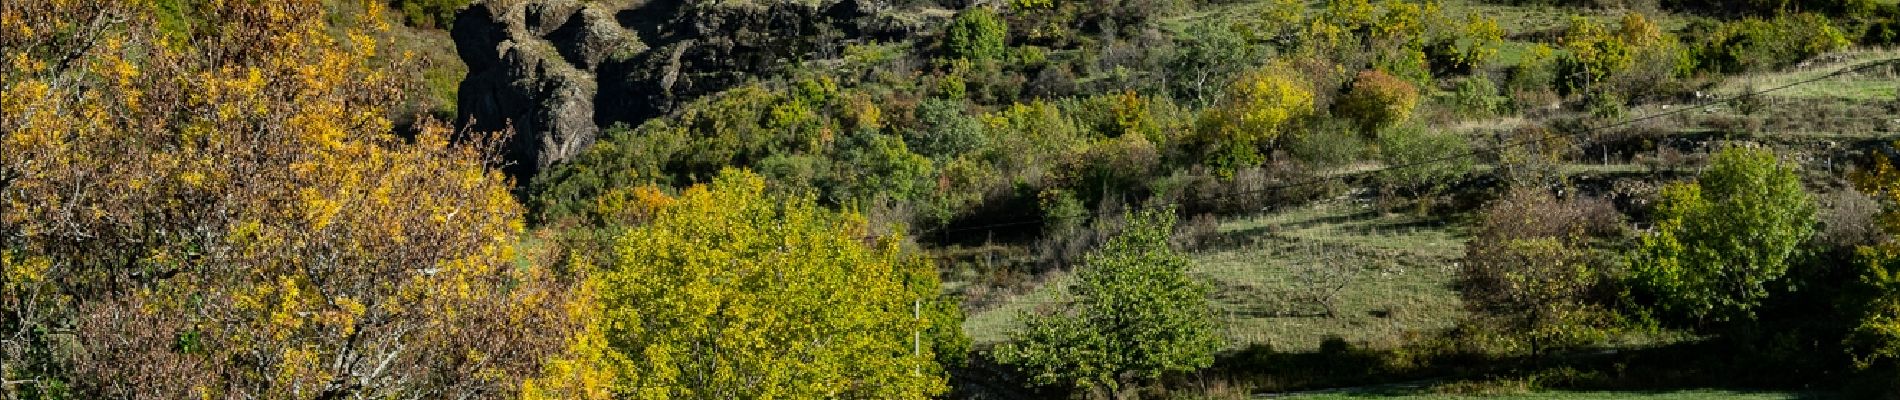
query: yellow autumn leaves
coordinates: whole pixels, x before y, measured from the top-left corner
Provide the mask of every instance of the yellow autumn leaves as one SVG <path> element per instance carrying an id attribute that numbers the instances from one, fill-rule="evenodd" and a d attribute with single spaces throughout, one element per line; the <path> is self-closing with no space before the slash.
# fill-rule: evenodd
<path id="1" fill-rule="evenodd" d="M 612 375 L 616 391 L 633 398 L 670 399 L 744 398 L 922 398 L 944 392 L 946 383 L 935 357 L 937 336 L 958 335 L 954 315 L 942 312 L 934 297 L 938 290 L 934 269 L 894 238 L 869 239 L 863 219 L 820 209 L 810 198 L 786 200 L 765 194 L 764 179 L 754 174 L 728 170 L 708 185 L 696 186 L 669 200 L 655 199 L 649 191 L 641 203 L 651 205 L 650 221 L 613 240 L 611 253 L 595 274 L 602 321 L 569 346 L 575 361 L 557 360 L 551 373 L 589 380 Z M 533 382 L 528 393 L 599 393 L 592 391 Z M 578 372 L 577 362 L 609 371 L 606 375 Z M 614 351 L 601 351 L 602 338 Z"/>
<path id="2" fill-rule="evenodd" d="M 613 238 L 608 254 L 558 264 L 560 245 L 527 244 L 521 207 L 510 193 L 511 184 L 485 161 L 489 134 L 453 132 L 441 123 L 419 122 L 412 137 L 394 136 L 389 112 L 402 102 L 402 57 L 384 54 L 381 2 L 272 1 L 191 3 L 189 15 L 217 28 L 162 33 L 150 2 L 111 2 L 106 8 L 58 0 L 17 0 L 0 4 L 4 99 L 0 101 L 0 287 L 1 324 L 32 332 L 19 351 L 0 351 L 5 382 L 54 382 L 80 398 L 645 398 L 820 397 L 923 398 L 947 390 L 936 350 L 960 343 L 955 305 L 939 301 L 935 269 L 896 238 L 871 239 L 863 218 L 765 194 L 761 177 L 736 171 L 674 197 L 655 187 L 616 192 L 597 200 L 613 220 L 642 223 Z M 29 25 L 59 37 L 34 36 L 10 28 Z M 331 7 L 354 7 L 360 14 L 328 15 Z"/>
<path id="3" fill-rule="evenodd" d="M 392 135 L 389 111 L 401 102 L 401 86 L 388 71 L 404 68 L 404 60 L 379 54 L 381 2 L 278 1 L 193 3 L 190 15 L 218 28 L 159 33 L 153 3 L 22 0 L 0 3 L 0 23 L 32 25 L 48 36 L 2 31 L 5 101 L 0 106 L 0 258 L 7 272 L 0 296 L 6 325 L 33 332 L 16 351 L 1 352 L 6 382 L 56 382 L 79 398 L 259 398 L 509 396 L 579 329 L 564 303 L 573 282 L 538 265 L 517 264 L 523 214 L 505 178 L 490 169 L 476 146 L 451 143 L 447 127 L 424 122 L 413 140 Z M 355 21 L 325 15 L 330 7 L 353 7 Z M 68 340 L 47 335 L 69 325 Z"/>

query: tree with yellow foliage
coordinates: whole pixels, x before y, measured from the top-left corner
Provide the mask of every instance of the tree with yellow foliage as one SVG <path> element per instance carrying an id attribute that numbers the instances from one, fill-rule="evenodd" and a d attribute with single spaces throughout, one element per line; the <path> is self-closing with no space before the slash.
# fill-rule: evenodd
<path id="1" fill-rule="evenodd" d="M 1870 294 L 1856 304 L 1844 304 L 1851 309 L 1857 309 L 1861 315 L 1857 325 L 1845 344 L 1860 368 L 1882 370 L 1888 374 L 1900 373 L 1900 244 L 1891 235 L 1900 235 L 1900 171 L 1891 160 L 1884 156 L 1876 156 L 1870 168 L 1854 176 L 1854 181 L 1861 190 L 1874 196 L 1886 206 L 1888 211 L 1880 215 L 1877 223 L 1890 237 L 1883 243 L 1859 248 L 1858 252 L 1863 264 L 1862 283 Z"/>
<path id="2" fill-rule="evenodd" d="M 764 179 L 753 173 L 725 170 L 709 185 L 693 186 L 674 198 L 658 200 L 648 223 L 631 229 L 616 239 L 595 276 L 603 313 L 597 323 L 615 355 L 594 364 L 618 369 L 619 397 L 649 399 L 815 398 L 917 399 L 939 395 L 948 388 L 939 357 L 958 357 L 964 347 L 956 304 L 935 301 L 940 289 L 934 267 L 916 253 L 903 248 L 898 238 L 866 239 L 870 232 L 861 216 L 822 210 L 811 197 L 784 199 L 766 195 Z"/>
<path id="3" fill-rule="evenodd" d="M 1230 85 L 1222 97 L 1201 115 L 1199 131 L 1194 139 L 1210 159 L 1204 161 L 1227 175 L 1236 169 L 1258 164 L 1266 160 L 1262 150 L 1272 148 L 1279 138 L 1292 129 L 1292 122 L 1309 115 L 1315 111 L 1315 97 L 1309 83 L 1302 79 L 1290 67 L 1276 65 L 1265 67 L 1246 73 Z"/>
<path id="4" fill-rule="evenodd" d="M 1617 93 L 1638 94 L 1653 90 L 1664 81 L 1690 73 L 1694 64 L 1679 41 L 1642 13 L 1631 12 L 1624 15 L 1615 27 L 1603 25 L 1581 17 L 1573 18 L 1561 42 L 1566 53 L 1557 60 L 1558 88 L 1561 93 L 1619 97 Z"/>
<path id="5" fill-rule="evenodd" d="M 388 112 L 400 102 L 404 83 L 392 67 L 406 57 L 387 53 L 381 2 L 337 3 L 309 0 L 215 2 L 193 6 L 194 29 L 159 33 L 158 6 L 150 1 L 13 0 L 0 9 L 0 230 L 0 371 L 6 391 L 28 398 L 270 398 L 277 399 L 510 397 L 578 328 L 565 277 L 521 261 L 515 241 L 525 227 L 507 181 L 489 165 L 489 135 L 472 134 L 457 145 L 446 127 L 427 123 L 413 139 L 394 136 Z M 361 7 L 362 13 L 325 14 L 338 5 Z"/>

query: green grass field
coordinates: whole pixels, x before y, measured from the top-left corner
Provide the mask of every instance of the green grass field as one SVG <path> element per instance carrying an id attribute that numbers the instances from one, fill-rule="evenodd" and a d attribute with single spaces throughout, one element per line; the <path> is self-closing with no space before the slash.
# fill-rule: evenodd
<path id="1" fill-rule="evenodd" d="M 1468 235 L 1465 221 L 1423 218 L 1403 213 L 1389 213 L 1372 206 L 1348 201 L 1332 201 L 1260 215 L 1223 220 L 1214 246 L 1191 254 L 1197 275 L 1213 285 L 1212 301 L 1226 331 L 1229 351 L 1265 344 L 1277 352 L 1310 354 L 1319 350 L 1322 342 L 1335 337 L 1362 349 L 1399 349 L 1453 327 L 1467 315 L 1453 284 Z M 1328 399 L 1808 399 L 1827 398 L 1811 394 L 1725 391 L 1712 389 L 1642 392 L 1540 391 L 1530 384 L 1507 381 L 1476 384 L 1385 384 L 1358 388 L 1257 396 L 1253 398 Z M 963 328 L 981 348 L 1003 341 L 1018 326 L 1020 314 L 1062 299 L 1061 287 L 1074 278 L 1070 272 L 1056 270 L 1031 281 L 1034 288 L 1004 298 L 995 306 L 978 309 L 968 315 Z M 1682 336 L 1660 335 L 1617 337 L 1608 346 L 1634 348 L 1685 340 Z M 1339 283 L 1330 317 L 1318 302 L 1301 298 L 1314 284 Z M 1245 384 L 1236 393 L 1254 393 L 1282 386 Z M 1347 272 L 1316 275 L 1314 271 Z"/>
<path id="2" fill-rule="evenodd" d="M 1457 258 L 1463 255 L 1463 240 L 1452 224 L 1387 213 L 1362 205 L 1330 203 L 1222 223 L 1221 229 L 1228 246 L 1195 255 L 1197 274 L 1215 285 L 1215 304 L 1229 330 L 1230 345 L 1234 348 L 1263 343 L 1283 351 L 1315 350 L 1325 338 L 1336 337 L 1352 343 L 1390 344 L 1410 333 L 1429 333 L 1451 327 L 1463 314 L 1457 294 L 1450 286 Z M 1330 287 L 1337 287 L 1330 317 L 1323 302 L 1315 300 Z"/>
<path id="3" fill-rule="evenodd" d="M 1360 205 L 1332 203 L 1222 222 L 1220 229 L 1223 245 L 1192 255 L 1196 274 L 1212 284 L 1215 308 L 1227 329 L 1230 349 L 1265 343 L 1284 351 L 1315 350 L 1325 338 L 1336 337 L 1355 343 L 1388 344 L 1410 333 L 1430 333 L 1450 327 L 1464 314 L 1457 295 L 1450 286 L 1457 258 L 1463 255 L 1463 239 L 1456 225 L 1404 215 L 1391 215 Z M 1020 313 L 1060 299 L 1060 289 L 1072 276 L 1064 271 L 1045 275 L 1036 289 L 1007 299 L 998 306 L 971 313 L 964 323 L 965 332 L 979 345 L 999 342 L 1017 326 Z M 1301 299 L 1314 285 L 1341 284 L 1333 302 L 1334 315 L 1329 317 L 1319 302 Z"/>
<path id="4" fill-rule="evenodd" d="M 1468 316 L 1454 285 L 1469 234 L 1462 216 L 1428 218 L 1386 211 L 1359 201 L 1338 200 L 1263 214 L 1222 219 L 1217 244 L 1193 253 L 1194 274 L 1212 285 L 1211 301 L 1225 332 L 1229 356 L 1264 347 L 1277 354 L 1312 355 L 1328 340 L 1343 340 L 1357 350 L 1406 352 L 1407 346 L 1456 326 Z M 1892 137 L 1900 123 L 1892 120 L 1889 104 L 1900 104 L 1900 69 L 1885 69 L 1824 80 L 1774 93 L 1745 113 L 1735 104 L 1712 105 L 1672 99 L 1629 109 L 1630 118 L 1668 112 L 1675 115 L 1652 124 L 1654 140 L 1674 139 L 1713 143 L 1736 139 L 1764 142 L 1819 160 L 1839 142 Z M 1501 392 L 1432 384 L 1403 387 L 1389 382 L 1411 379 L 1456 379 L 1436 366 L 1376 376 L 1372 382 L 1314 379 L 1268 368 L 1220 370 L 1232 375 L 1258 374 L 1258 382 L 1235 381 L 1225 397 L 1309 399 L 1647 399 L 1686 400 L 1715 399 L 1833 399 L 1817 393 L 1733 391 L 1711 388 L 1647 391 L 1545 391 L 1528 382 Z M 1473 0 L 1442 1 L 1449 15 L 1476 14 L 1498 19 L 1512 35 L 1493 64 L 1512 65 L 1536 42 L 1548 40 L 1578 16 L 1613 25 L 1626 11 L 1509 5 Z M 1062 301 L 1061 288 L 1073 279 L 1069 271 L 1054 271 L 1027 280 L 1018 293 L 970 310 L 963 328 L 980 349 L 1007 339 L 1022 313 Z M 1858 49 L 1830 54 L 1792 69 L 1734 77 L 1702 89 L 1710 96 L 1723 97 L 1810 80 L 1849 67 L 1900 58 L 1900 49 Z M 1654 165 L 1631 153 L 1579 161 L 1563 166 L 1566 173 L 1664 180 L 1692 174 L 1698 166 L 1692 163 Z M 1238 21 L 1263 16 L 1270 2 L 1223 2 L 1165 21 L 1165 28 L 1179 31 L 1194 23 Z M 1603 343 L 1608 347 L 1626 350 L 1693 340 L 1684 333 L 1627 333 Z M 1508 116 L 1450 127 L 1482 138 L 1502 127 L 1528 123 L 1519 117 Z M 1260 391 L 1349 386 L 1365 383 L 1388 383 L 1373 387 L 1259 396 Z M 1692 17 L 1649 13 L 1668 30 L 1682 28 Z M 1337 175 L 1366 169 L 1374 164 L 1343 166 Z M 1473 364 L 1458 367 L 1483 370 L 1494 366 Z M 1310 13 L 1324 3 L 1309 0 Z"/>
<path id="5" fill-rule="evenodd" d="M 976 345 L 981 346 L 993 344 L 1004 341 L 1010 332 L 1022 326 L 1019 317 L 1024 311 L 1033 311 L 1037 307 L 1046 305 L 1061 299 L 1063 288 L 1072 278 L 1071 274 L 1061 271 L 1049 273 L 1043 277 L 1037 287 L 1024 294 L 1009 298 L 997 306 L 973 312 L 966 316 L 963 326 L 964 331 Z"/>
<path id="6" fill-rule="evenodd" d="M 1900 59 L 1900 49 L 1861 49 L 1834 53 L 1820 57 L 1806 65 L 1784 71 L 1752 74 L 1732 78 L 1723 83 L 1720 90 L 1720 94 L 1742 93 L 1749 89 L 1764 90 L 1817 78 L 1843 69 L 1874 62 Z M 1893 101 L 1900 90 L 1900 67 L 1890 66 L 1884 69 L 1876 68 L 1868 72 L 1827 79 L 1810 84 L 1793 87 L 1773 93 L 1774 97 L 1803 98 L 1823 98 L 1862 101 Z"/>

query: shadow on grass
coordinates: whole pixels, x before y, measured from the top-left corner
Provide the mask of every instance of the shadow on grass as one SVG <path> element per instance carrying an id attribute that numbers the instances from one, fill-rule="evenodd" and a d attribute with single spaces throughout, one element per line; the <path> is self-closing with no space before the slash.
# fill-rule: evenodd
<path id="1" fill-rule="evenodd" d="M 1711 396 L 1772 396 L 1779 399 L 1800 400 L 1829 400 L 1846 399 L 1841 396 L 1816 392 L 1765 391 L 1759 390 L 1729 390 L 1702 388 L 1696 389 L 1604 391 L 1590 391 L 1582 392 L 1582 398 L 1593 399 L 1628 398 L 1672 398 L 1676 396 L 1698 399 L 1717 398 Z M 1508 394 L 1448 394 L 1426 388 L 1395 388 L 1377 387 L 1360 390 L 1340 390 L 1266 395 L 1265 398 L 1279 398 L 1302 399 L 1314 396 L 1322 396 L 1327 399 L 1416 399 L 1421 397 L 1436 398 L 1449 396 L 1505 399 L 1518 398 Z M 1567 398 L 1568 396 L 1552 395 L 1538 398 Z"/>
<path id="2" fill-rule="evenodd" d="M 1338 227 L 1341 234 L 1351 236 L 1364 236 L 1376 234 L 1392 234 L 1419 230 L 1440 229 L 1456 225 L 1456 216 L 1449 214 L 1435 214 L 1424 217 L 1409 216 L 1383 212 L 1372 208 L 1343 214 L 1325 215 L 1279 223 L 1267 223 L 1257 226 L 1219 233 L 1202 245 L 1201 251 L 1220 251 L 1245 249 L 1273 239 L 1298 240 L 1300 236 L 1298 231 L 1330 226 Z"/>
<path id="3" fill-rule="evenodd" d="M 1279 352 L 1261 345 L 1224 355 L 1202 375 L 1213 373 L 1229 385 L 1251 388 L 1254 394 L 1312 394 L 1372 398 L 1425 395 L 1509 396 L 1547 390 L 1661 394 L 1699 390 L 1730 390 L 1739 392 L 1811 392 L 1817 389 L 1834 387 L 1828 374 L 1787 370 L 1781 365 L 1752 358 L 1719 341 L 1688 342 L 1649 348 L 1619 349 L 1579 349 L 1537 357 L 1488 355 L 1456 350 L 1449 339 L 1437 336 L 1390 349 L 1371 349 L 1334 338 L 1326 340 L 1316 352 Z M 1834 394 L 1823 392 L 1800 394 L 1802 399 L 1834 399 Z M 1190 383 L 1178 380 L 1169 386 Z"/>
<path id="4" fill-rule="evenodd" d="M 1325 340 L 1317 351 L 1280 352 L 1263 345 L 1221 355 L 1212 367 L 1190 374 L 1170 376 L 1142 391 L 1156 398 L 1225 398 L 1321 395 L 1333 398 L 1384 398 L 1414 396 L 1466 396 L 1508 398 L 1546 391 L 1585 392 L 1584 398 L 1615 398 L 1619 394 L 1646 396 L 1677 394 L 1721 396 L 1728 394 L 1789 394 L 1795 398 L 1819 400 L 1843 398 L 1826 377 L 1784 371 L 1776 378 L 1778 366 L 1747 363 L 1748 357 L 1717 341 L 1692 342 L 1638 349 L 1581 349 L 1539 357 L 1486 355 L 1451 350 L 1443 337 L 1433 337 L 1390 349 L 1372 349 L 1335 338 Z M 979 352 L 971 355 L 969 364 L 952 369 L 951 399 L 1030 399 L 1069 398 L 1069 392 L 1031 386 L 1025 376 Z"/>

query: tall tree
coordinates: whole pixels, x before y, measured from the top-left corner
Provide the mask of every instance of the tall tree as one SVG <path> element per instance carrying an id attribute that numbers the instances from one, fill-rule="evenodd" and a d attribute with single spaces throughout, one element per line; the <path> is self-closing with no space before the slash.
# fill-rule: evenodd
<path id="1" fill-rule="evenodd" d="M 392 71 L 401 58 L 384 52 L 381 2 L 343 3 L 309 0 L 212 2 L 175 10 L 194 22 L 179 30 L 162 31 L 153 1 L 17 0 L 0 4 L 0 49 L 7 63 L 0 75 L 0 220 L 0 362 L 7 392 L 30 398 L 453 398 L 509 396 L 576 324 L 562 312 L 566 286 L 547 269 L 517 264 L 515 238 L 524 226 L 505 179 L 488 167 L 480 135 L 463 145 L 450 144 L 448 128 L 429 124 L 409 140 L 392 134 L 387 110 L 400 103 L 403 85 Z M 340 3 L 367 12 L 325 14 Z"/>
<path id="2" fill-rule="evenodd" d="M 1900 242 L 1893 238 L 1900 235 L 1900 171 L 1886 156 L 1876 156 L 1871 168 L 1855 176 L 1855 182 L 1860 189 L 1877 197 L 1888 209 L 1878 220 L 1879 227 L 1889 235 L 1886 241 L 1872 246 L 1864 246 L 1858 249 L 1864 268 L 1861 279 L 1868 293 L 1865 297 L 1848 297 L 1853 303 L 1843 305 L 1860 313 L 1859 322 L 1845 344 L 1860 367 L 1890 374 L 1900 374 Z"/>
<path id="3" fill-rule="evenodd" d="M 1008 30 L 1007 22 L 987 6 L 975 6 L 958 13 L 945 32 L 943 45 L 945 53 L 951 58 L 978 61 L 998 60 L 1004 57 L 1007 50 Z"/>
<path id="4" fill-rule="evenodd" d="M 938 357 L 957 357 L 963 347 L 956 304 L 935 301 L 940 289 L 934 267 L 918 255 L 901 247 L 898 238 L 864 239 L 870 232 L 861 217 L 822 210 L 810 197 L 786 199 L 766 195 L 764 179 L 752 173 L 726 170 L 708 186 L 693 186 L 676 198 L 655 198 L 650 223 L 633 228 L 616 241 L 598 276 L 605 337 L 627 361 L 621 374 L 625 397 L 703 399 L 752 398 L 928 398 L 948 389 Z"/>
<path id="5" fill-rule="evenodd" d="M 1655 297 L 1664 317 L 1689 325 L 1747 320 L 1778 279 L 1787 273 L 1798 246 L 1813 233 L 1815 208 L 1792 166 L 1779 162 L 1771 150 L 1746 147 L 1731 147 L 1714 154 L 1711 165 L 1696 182 L 1674 184 L 1664 188 L 1653 230 L 1642 238 L 1632 257 L 1632 273 L 1636 286 Z"/>
<path id="6" fill-rule="evenodd" d="M 1025 314 L 1026 328 L 1013 334 L 1010 342 L 994 350 L 998 361 L 1023 369 L 1037 384 L 1066 386 L 1078 390 L 1103 389 L 1117 393 L 1133 388 L 1139 381 L 1156 379 L 1167 373 L 1191 371 L 1209 366 L 1222 340 L 1207 299 L 1208 286 L 1189 275 L 1190 260 L 1168 244 L 1176 221 L 1172 209 L 1151 209 L 1130 215 L 1128 228 L 1086 258 L 1075 285 L 1070 289 L 1075 301 L 1054 314 Z"/>

